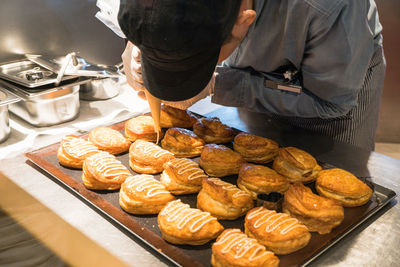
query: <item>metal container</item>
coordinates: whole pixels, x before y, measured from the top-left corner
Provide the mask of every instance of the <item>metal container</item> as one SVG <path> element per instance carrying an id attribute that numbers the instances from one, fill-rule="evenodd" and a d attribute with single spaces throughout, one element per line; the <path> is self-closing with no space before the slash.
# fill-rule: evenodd
<path id="1" fill-rule="evenodd" d="M 86 83 L 81 85 L 79 96 L 80 94 L 80 99 L 85 100 L 104 100 L 112 98 L 119 94 L 119 78 L 95 78 Z"/>
<path id="2" fill-rule="evenodd" d="M 9 115 L 8 106 L 11 104 L 16 102 L 20 100 L 19 98 L 13 95 L 6 91 L 0 90 L 0 143 L 6 141 L 10 134 Z"/>

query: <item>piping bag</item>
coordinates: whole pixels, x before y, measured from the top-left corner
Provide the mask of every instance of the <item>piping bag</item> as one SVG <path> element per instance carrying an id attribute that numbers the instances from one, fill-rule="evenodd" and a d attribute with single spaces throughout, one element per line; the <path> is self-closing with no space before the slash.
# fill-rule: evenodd
<path id="1" fill-rule="evenodd" d="M 146 90 L 145 91 L 146 97 L 150 107 L 152 118 L 153 116 L 154 124 L 154 130 L 156 131 L 157 135 L 157 139 L 156 144 L 158 144 L 159 140 L 159 136 L 161 131 L 160 124 L 160 114 L 161 104 L 161 100 L 157 98 L 152 95 Z"/>

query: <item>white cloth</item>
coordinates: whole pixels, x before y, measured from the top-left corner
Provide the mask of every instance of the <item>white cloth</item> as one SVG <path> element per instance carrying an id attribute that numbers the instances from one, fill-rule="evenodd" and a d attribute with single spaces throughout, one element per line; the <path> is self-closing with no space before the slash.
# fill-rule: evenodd
<path id="1" fill-rule="evenodd" d="M 116 34 L 120 37 L 122 38 L 126 38 L 119 25 L 118 20 L 118 15 L 120 4 L 120 0 L 97 0 L 97 4 L 96 2 L 97 7 L 101 10 L 97 12 L 95 16 L 98 19 L 114 32 Z"/>

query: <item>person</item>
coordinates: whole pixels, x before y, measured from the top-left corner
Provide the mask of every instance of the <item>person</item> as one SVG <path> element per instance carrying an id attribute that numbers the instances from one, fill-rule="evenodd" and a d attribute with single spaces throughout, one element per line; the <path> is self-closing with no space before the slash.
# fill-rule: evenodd
<path id="1" fill-rule="evenodd" d="M 118 18 L 119 25 L 129 41 L 123 55 L 128 81 L 135 90 L 147 90 L 150 94 L 183 109 L 209 94 L 213 103 L 236 107 L 250 111 L 264 113 L 270 117 L 303 129 L 366 149 L 373 150 L 386 64 L 383 53 L 381 27 L 375 2 L 371 0 L 228 0 L 208 1 L 162 0 L 145 1 L 133 0 L 120 2 Z"/>

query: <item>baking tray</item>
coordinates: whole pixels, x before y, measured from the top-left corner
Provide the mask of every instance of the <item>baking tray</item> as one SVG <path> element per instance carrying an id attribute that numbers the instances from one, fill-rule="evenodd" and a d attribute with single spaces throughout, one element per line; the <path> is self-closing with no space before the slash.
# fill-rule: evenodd
<path id="1" fill-rule="evenodd" d="M 153 249 L 155 253 L 162 255 L 173 265 L 190 266 L 210 266 L 212 242 L 200 246 L 178 245 L 169 244 L 161 238 L 161 234 L 157 224 L 157 215 L 141 216 L 128 214 L 121 209 L 118 203 L 119 191 L 95 191 L 86 189 L 81 181 L 82 171 L 64 167 L 59 164 L 57 157 L 57 150 L 60 144 L 57 143 L 26 154 L 30 161 L 50 175 L 49 177 L 61 183 L 66 188 L 78 196 L 97 211 L 105 216 L 123 230 L 127 230 L 132 237 L 139 238 Z M 279 256 L 281 266 L 303 266 L 309 263 L 345 236 L 387 204 L 396 196 L 395 192 L 374 183 L 368 182 L 370 186 L 374 188 L 374 193 L 370 201 L 361 207 L 349 208 L 344 208 L 344 220 L 339 226 L 333 229 L 331 233 L 323 235 L 313 233 L 309 244 L 304 248 L 288 255 Z M 244 217 L 231 221 L 219 220 L 225 228 L 239 228 L 243 230 Z M 188 204 L 192 207 L 196 207 L 196 194 L 176 197 Z M 129 159 L 128 154 L 124 154 L 116 157 L 135 174 L 129 167 Z M 125 121 L 111 126 L 122 133 Z M 223 180 L 236 184 L 236 176 L 223 177 Z M 335 166 L 320 162 L 323 168 L 331 168 Z M 159 175 L 154 176 L 159 180 Z M 193 160 L 198 161 L 199 157 Z"/>

